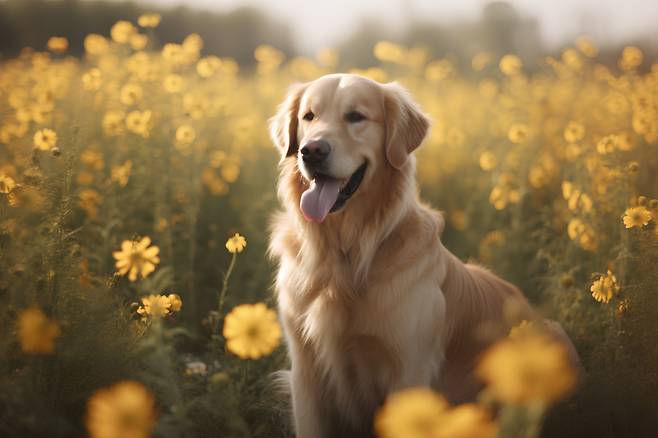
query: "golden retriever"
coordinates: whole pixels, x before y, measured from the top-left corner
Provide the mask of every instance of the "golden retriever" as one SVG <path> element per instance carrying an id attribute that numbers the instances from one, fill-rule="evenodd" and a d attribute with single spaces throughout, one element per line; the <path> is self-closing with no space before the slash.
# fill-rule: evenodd
<path id="1" fill-rule="evenodd" d="M 400 389 L 417 386 L 434 387 L 455 403 L 474 399 L 480 387 L 472 373 L 477 356 L 495 339 L 506 334 L 504 308 L 513 299 L 519 317 L 529 317 L 531 311 L 517 288 L 480 267 L 463 263 L 444 247 L 439 237 L 445 225 L 441 214 L 420 202 L 415 181 L 415 158 L 411 153 L 422 143 L 430 125 L 429 119 L 401 86 L 395 83 L 381 84 L 354 74 L 329 74 L 309 83 L 293 86 L 271 121 L 271 135 L 282 156 L 278 194 L 284 210 L 272 218 L 270 252 L 279 265 L 275 284 L 291 362 L 289 377 L 295 431 L 299 438 L 371 437 L 373 415 L 389 394 Z"/>

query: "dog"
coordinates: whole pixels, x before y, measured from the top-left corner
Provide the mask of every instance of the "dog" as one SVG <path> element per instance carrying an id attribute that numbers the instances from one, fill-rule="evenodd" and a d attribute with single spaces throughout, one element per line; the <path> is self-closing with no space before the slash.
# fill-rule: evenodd
<path id="1" fill-rule="evenodd" d="M 308 83 L 294 85 L 270 122 L 270 135 L 281 154 L 278 196 L 283 208 L 272 219 L 269 252 L 278 265 L 275 287 L 291 363 L 289 380 L 295 431 L 299 438 L 371 437 L 373 416 L 391 392 L 418 386 L 435 388 L 455 404 L 473 400 L 482 386 L 473 375 L 479 353 L 510 330 L 504 313 L 512 307 L 518 319 L 532 318 L 534 313 L 518 289 L 480 266 L 463 263 L 443 246 L 440 236 L 444 228 L 443 216 L 419 200 L 415 177 L 416 159 L 412 152 L 422 144 L 431 122 L 403 87 L 395 83 L 382 84 L 354 74 L 330 74 Z"/>

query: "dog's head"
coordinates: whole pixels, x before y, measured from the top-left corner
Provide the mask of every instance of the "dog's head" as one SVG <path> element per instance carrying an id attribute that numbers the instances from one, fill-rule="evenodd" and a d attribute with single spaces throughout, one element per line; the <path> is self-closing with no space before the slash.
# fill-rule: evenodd
<path id="1" fill-rule="evenodd" d="M 273 140 L 281 152 L 284 159 L 291 157 L 297 161 L 297 167 L 309 186 L 301 195 L 300 206 L 302 213 L 307 220 L 322 222 L 330 212 L 338 211 L 345 207 L 348 201 L 358 195 L 360 187 L 369 183 L 377 172 L 387 170 L 402 171 L 407 164 L 410 153 L 420 145 L 428 130 L 429 121 L 403 88 L 395 83 L 381 84 L 361 76 L 348 74 L 326 75 L 310 83 L 294 85 L 270 122 L 270 129 Z"/>

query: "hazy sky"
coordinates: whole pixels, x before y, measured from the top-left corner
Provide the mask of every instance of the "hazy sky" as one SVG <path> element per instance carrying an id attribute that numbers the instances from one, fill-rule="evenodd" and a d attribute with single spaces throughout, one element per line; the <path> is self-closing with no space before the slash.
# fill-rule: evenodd
<path id="1" fill-rule="evenodd" d="M 327 0 L 323 1 L 281 0 L 137 0 L 146 4 L 176 5 L 181 4 L 216 10 L 229 10 L 239 6 L 255 6 L 263 9 L 291 26 L 299 49 L 308 53 L 337 42 L 365 17 L 377 18 L 388 25 L 392 31 L 399 30 L 407 19 L 418 18 L 428 21 L 446 22 L 476 19 L 480 16 L 482 7 L 488 0 Z M 547 44 L 553 46 L 572 40 L 575 36 L 586 33 L 602 43 L 632 40 L 639 37 L 650 38 L 654 41 L 658 41 L 658 0 L 509 0 L 524 15 L 534 16 L 539 22 L 542 37 Z"/>

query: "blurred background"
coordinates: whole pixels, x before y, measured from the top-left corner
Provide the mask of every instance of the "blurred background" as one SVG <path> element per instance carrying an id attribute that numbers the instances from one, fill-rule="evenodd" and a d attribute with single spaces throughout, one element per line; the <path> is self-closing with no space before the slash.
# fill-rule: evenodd
<path id="1" fill-rule="evenodd" d="M 450 57 L 454 62 L 468 63 L 474 54 L 484 51 L 497 55 L 516 53 L 530 66 L 537 56 L 555 53 L 581 35 L 590 35 L 599 45 L 601 61 L 613 62 L 621 47 L 630 43 L 641 48 L 650 59 L 658 48 L 658 10 L 653 2 L 644 0 L 617 1 L 613 0 L 500 1 L 468 0 L 459 1 L 407 0 L 387 1 L 384 8 L 378 0 L 317 2 L 311 4 L 298 0 L 269 1 L 265 0 L 143 0 L 130 1 L 58 0 L 0 0 L 0 56 L 8 58 L 27 46 L 41 50 L 46 48 L 48 38 L 54 35 L 66 37 L 70 43 L 70 54 L 83 54 L 83 37 L 90 33 L 108 34 L 112 25 L 120 19 L 134 21 L 145 11 L 160 12 L 163 18 L 162 23 L 155 31 L 156 37 L 162 42 L 179 41 L 192 32 L 198 33 L 204 40 L 204 54 L 235 58 L 243 67 L 255 64 L 254 49 L 261 44 L 269 44 L 291 56 L 298 55 L 311 56 L 326 47 L 339 49 L 341 64 L 362 68 L 377 64 L 371 49 L 377 41 L 384 40 L 427 48 L 430 57 Z"/>

